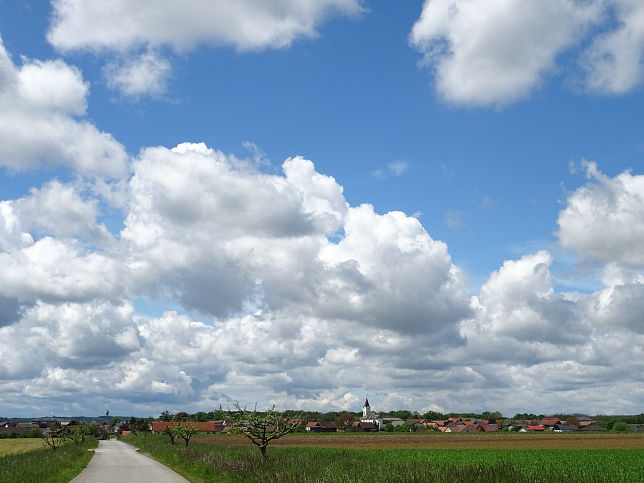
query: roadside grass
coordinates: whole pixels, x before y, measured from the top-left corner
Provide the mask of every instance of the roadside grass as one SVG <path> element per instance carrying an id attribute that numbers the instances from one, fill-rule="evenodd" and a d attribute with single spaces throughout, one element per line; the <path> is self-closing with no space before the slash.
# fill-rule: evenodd
<path id="1" fill-rule="evenodd" d="M 0 482 L 23 483 L 67 483 L 81 472 L 88 464 L 94 453 L 87 450 L 98 447 L 98 441 L 94 438 L 87 438 L 85 442 L 75 444 L 71 442 L 66 443 L 54 451 L 49 448 L 43 448 L 41 438 L 39 440 L 40 449 L 36 449 L 23 453 L 6 454 L 0 457 Z"/>
<path id="2" fill-rule="evenodd" d="M 489 449 L 473 450 L 363 449 L 351 449 L 300 447 L 295 448 L 268 447 L 268 459 L 265 464 L 255 446 L 232 446 L 191 443 L 188 448 L 180 444 L 170 445 L 167 437 L 159 435 L 123 437 L 123 439 L 194 482 L 216 481 L 221 482 L 358 482 L 485 481 L 509 482 L 568 481 L 606 482 L 619 481 L 641 481 L 644 474 L 644 449 L 600 450 L 550 449 L 538 450 L 499 450 Z"/>
<path id="3" fill-rule="evenodd" d="M 0 457 L 10 454 L 21 453 L 43 448 L 42 438 L 13 438 L 11 439 L 0 439 Z"/>

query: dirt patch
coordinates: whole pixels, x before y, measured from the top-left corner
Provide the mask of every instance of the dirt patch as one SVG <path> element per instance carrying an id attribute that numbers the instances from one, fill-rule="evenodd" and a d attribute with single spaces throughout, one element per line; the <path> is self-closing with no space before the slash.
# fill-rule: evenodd
<path id="1" fill-rule="evenodd" d="M 275 446 L 359 449 L 423 449 L 427 450 L 466 449 L 525 450 L 550 449 L 644 449 L 644 434 L 609 434 L 557 433 L 535 434 L 517 433 L 479 434 L 437 434 L 433 433 L 413 434 L 339 434 L 289 435 L 270 443 Z M 222 435 L 192 437 L 193 441 L 205 444 L 238 446 L 251 444 L 248 440 L 242 436 Z"/>

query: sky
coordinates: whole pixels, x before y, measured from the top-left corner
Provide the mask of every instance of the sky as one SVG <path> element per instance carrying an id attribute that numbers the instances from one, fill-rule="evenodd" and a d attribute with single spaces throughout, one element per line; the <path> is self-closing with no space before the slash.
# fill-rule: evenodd
<path id="1" fill-rule="evenodd" d="M 239 403 L 261 408 L 359 411 L 366 396 L 375 409 L 456 412 L 635 414 L 644 410 L 644 122 L 644 4 L 636 0 L 237 0 L 113 0 L 0 1 L 0 416 L 124 414 L 156 417 L 163 411 L 206 411 Z"/>

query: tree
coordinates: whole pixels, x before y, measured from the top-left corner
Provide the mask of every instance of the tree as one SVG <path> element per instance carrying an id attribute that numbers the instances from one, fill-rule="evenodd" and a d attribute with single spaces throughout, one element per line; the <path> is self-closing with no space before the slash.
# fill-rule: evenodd
<path id="1" fill-rule="evenodd" d="M 484 419 L 488 420 L 489 424 L 495 424 L 497 420 L 503 419 L 502 418 L 502 414 L 498 411 L 490 412 L 491 411 L 486 411 L 482 413 L 482 419 Z"/>
<path id="2" fill-rule="evenodd" d="M 86 434 L 97 438 L 98 438 L 100 434 L 99 429 L 96 423 L 94 422 L 88 422 L 90 423 L 85 423 L 84 428 L 85 426 Z"/>
<path id="3" fill-rule="evenodd" d="M 135 426 L 133 428 L 134 431 L 140 431 L 144 433 L 144 436 L 148 435 L 147 434 L 150 430 L 150 425 L 149 421 L 145 419 L 139 418 L 136 422 Z"/>
<path id="4" fill-rule="evenodd" d="M 631 426 L 626 422 L 622 420 L 616 420 L 611 429 L 614 432 L 624 432 L 629 431 L 631 430 Z"/>
<path id="5" fill-rule="evenodd" d="M 301 419 L 301 415 L 289 422 L 279 412 L 275 411 L 275 406 L 263 413 L 258 412 L 256 405 L 252 412 L 241 408 L 236 400 L 233 404 L 237 410 L 232 414 L 232 418 L 236 425 L 236 433 L 246 436 L 250 441 L 258 447 L 264 460 L 266 460 L 266 450 L 270 441 L 277 439 L 287 434 L 295 429 L 299 424 Z"/>
<path id="6" fill-rule="evenodd" d="M 189 421 L 192 419 L 191 415 L 186 412 L 183 411 L 175 413 L 172 419 L 174 421 Z"/>
<path id="7" fill-rule="evenodd" d="M 427 411 L 427 412 L 423 414 L 423 418 L 429 420 L 439 420 L 444 419 L 443 414 L 439 412 L 431 411 Z"/>
<path id="8" fill-rule="evenodd" d="M 342 412 L 335 420 L 335 423 L 338 429 L 346 429 L 347 426 L 351 425 L 354 421 L 354 415 L 351 413 L 344 411 L 346 412 Z"/>
<path id="9" fill-rule="evenodd" d="M 69 426 L 66 430 L 66 437 L 75 443 L 78 444 L 84 441 L 88 430 L 84 425 L 78 425 L 76 426 Z"/>
<path id="10" fill-rule="evenodd" d="M 43 446 L 53 448 L 51 449 L 55 452 L 58 447 L 64 443 L 67 439 L 67 435 L 65 430 L 60 429 L 55 431 L 47 432 L 42 436 L 43 440 Z"/>
<path id="11" fill-rule="evenodd" d="M 172 428 L 169 427 L 171 426 L 166 426 L 163 431 L 163 435 L 164 434 L 169 437 L 171 444 L 174 445 L 175 441 L 175 434 Z"/>
<path id="12" fill-rule="evenodd" d="M 188 447 L 189 441 L 193 435 L 198 433 L 197 424 L 190 422 L 184 422 L 175 426 L 173 430 L 175 438 L 182 438 L 185 442 L 185 446 Z"/>
<path id="13" fill-rule="evenodd" d="M 43 435 L 39 427 L 34 427 L 23 431 L 20 434 L 20 438 L 39 438 Z"/>
<path id="14" fill-rule="evenodd" d="M 415 432 L 416 430 L 416 426 L 413 426 L 407 423 L 403 423 L 402 425 L 399 425 L 394 428 L 395 433 L 396 432 Z"/>

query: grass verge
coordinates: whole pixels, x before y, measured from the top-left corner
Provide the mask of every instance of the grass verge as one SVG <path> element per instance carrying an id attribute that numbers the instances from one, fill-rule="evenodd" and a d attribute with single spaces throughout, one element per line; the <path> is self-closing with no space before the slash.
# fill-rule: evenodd
<path id="1" fill-rule="evenodd" d="M 187 448 L 182 445 L 170 445 L 167 438 L 158 435 L 124 437 L 124 440 L 193 481 L 243 482 L 358 482 L 485 481 L 512 482 L 559 481 L 640 481 L 644 472 L 644 449 L 600 450 L 495 450 L 491 449 L 445 450 L 383 449 L 294 448 L 269 447 L 267 463 L 263 463 L 256 447 L 192 444 Z"/>
<path id="2" fill-rule="evenodd" d="M 98 447 L 98 440 L 89 437 L 85 442 L 77 444 L 71 443 L 65 444 L 54 451 L 48 448 L 33 450 L 25 453 L 0 456 L 0 481 L 16 483 L 67 483 L 82 471 L 90 461 L 94 453 L 87 450 Z"/>

